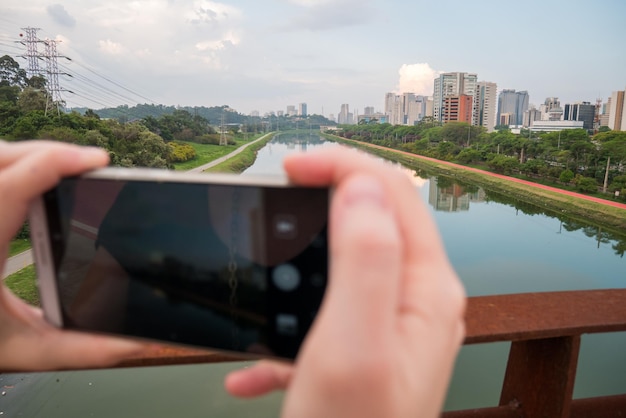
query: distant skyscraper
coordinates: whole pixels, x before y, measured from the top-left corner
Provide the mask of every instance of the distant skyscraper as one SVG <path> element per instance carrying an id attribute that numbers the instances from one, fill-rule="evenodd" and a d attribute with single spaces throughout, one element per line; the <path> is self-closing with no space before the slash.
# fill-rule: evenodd
<path id="1" fill-rule="evenodd" d="M 560 102 L 557 97 L 549 97 L 545 99 L 544 104 L 539 107 L 542 113 L 542 120 L 553 121 L 558 121 L 562 119 L 563 113 Z"/>
<path id="2" fill-rule="evenodd" d="M 288 107 L 287 105 L 286 114 L 289 116 L 293 116 L 297 115 L 296 107 L 293 105 L 289 105 Z"/>
<path id="3" fill-rule="evenodd" d="M 523 126 L 526 127 L 532 127 L 535 121 L 541 121 L 541 111 L 537 109 L 533 106 L 530 107 L 524 114 Z"/>
<path id="4" fill-rule="evenodd" d="M 302 116 L 305 117 L 308 115 L 307 112 L 307 104 L 305 103 L 300 103 L 298 106 L 298 116 Z"/>
<path id="5" fill-rule="evenodd" d="M 373 107 L 368 106 L 364 108 L 364 115 L 366 116 L 370 116 L 374 114 L 375 112 L 375 111 L 374 107 Z"/>
<path id="6" fill-rule="evenodd" d="M 338 123 L 341 124 L 352 124 L 353 122 L 353 114 L 349 112 L 349 105 L 347 104 L 342 104 L 341 106 L 341 110 L 338 116 Z"/>
<path id="7" fill-rule="evenodd" d="M 589 131 L 592 131 L 594 127 L 594 122 L 596 109 L 594 105 L 589 102 L 580 102 L 582 103 L 566 104 L 564 108 L 563 120 L 570 121 L 584 121 L 583 128 Z"/>
<path id="8" fill-rule="evenodd" d="M 475 114 L 474 118 L 477 126 L 482 126 L 486 128 L 488 133 L 494 131 L 496 114 L 496 101 L 497 87 L 496 83 L 483 81 L 477 83 L 476 93 L 474 97 L 474 110 Z"/>
<path id="9" fill-rule="evenodd" d="M 385 98 L 385 114 L 387 115 L 389 123 L 396 125 L 414 125 L 426 115 L 428 98 L 412 93 L 406 93 L 406 92 L 401 95 L 397 95 L 394 93 L 386 93 Z"/>
<path id="10" fill-rule="evenodd" d="M 498 103 L 498 112 L 497 119 L 501 125 L 503 113 L 510 114 L 507 118 L 510 125 L 516 125 L 520 126 L 523 125 L 523 120 L 524 112 L 528 110 L 529 100 L 528 91 L 523 91 L 517 92 L 511 89 L 505 89 L 499 94 Z"/>
<path id="11" fill-rule="evenodd" d="M 625 98 L 626 92 L 624 91 L 616 91 L 612 93 L 610 100 L 608 124 L 608 127 L 612 130 L 621 131 L 626 129 L 626 102 Z"/>
<path id="12" fill-rule="evenodd" d="M 473 103 L 473 98 L 476 92 L 477 84 L 477 75 L 475 74 L 460 72 L 443 73 L 434 80 L 433 111 L 433 115 L 434 119 L 443 122 L 443 111 L 445 97 L 450 96 L 457 96 L 464 95 L 471 96 Z M 477 121 L 472 119 L 472 124 L 476 125 Z M 472 115 L 476 114 L 472 109 Z"/>

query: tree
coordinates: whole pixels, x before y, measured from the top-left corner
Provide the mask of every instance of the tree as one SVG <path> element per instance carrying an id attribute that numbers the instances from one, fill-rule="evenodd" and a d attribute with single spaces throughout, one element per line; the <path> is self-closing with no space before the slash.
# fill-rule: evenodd
<path id="1" fill-rule="evenodd" d="M 574 174 L 571 169 L 566 169 L 562 171 L 559 177 L 559 181 L 563 183 L 570 183 L 574 178 Z"/>
<path id="2" fill-rule="evenodd" d="M 31 87 L 26 87 L 20 94 L 17 103 L 17 105 L 21 111 L 26 113 L 37 110 L 45 111 L 47 107 L 48 99 L 47 93 L 39 89 L 35 89 Z"/>
<path id="3" fill-rule="evenodd" d="M 588 193 L 596 192 L 598 187 L 597 181 L 595 179 L 578 175 L 574 178 L 574 182 L 576 185 L 576 189 L 581 192 Z"/>
<path id="4" fill-rule="evenodd" d="M 8 55 L 0 56 L 0 86 L 17 86 L 24 89 L 28 84 L 28 79 L 26 71 L 20 68 L 19 64 L 14 59 Z"/>
<path id="5" fill-rule="evenodd" d="M 490 168 L 497 173 L 510 174 L 519 168 L 520 164 L 516 157 L 511 157 L 503 155 L 494 155 L 487 163 Z"/>

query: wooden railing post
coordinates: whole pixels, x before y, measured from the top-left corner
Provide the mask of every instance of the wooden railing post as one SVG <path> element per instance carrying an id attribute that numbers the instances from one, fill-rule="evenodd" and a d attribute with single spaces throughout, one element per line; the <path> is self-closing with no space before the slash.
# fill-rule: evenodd
<path id="1" fill-rule="evenodd" d="M 499 406 L 507 406 L 522 410 L 522 416 L 529 418 L 570 418 L 573 391 L 580 345 L 580 336 L 568 336 L 563 337 L 518 341 L 512 342 Z"/>

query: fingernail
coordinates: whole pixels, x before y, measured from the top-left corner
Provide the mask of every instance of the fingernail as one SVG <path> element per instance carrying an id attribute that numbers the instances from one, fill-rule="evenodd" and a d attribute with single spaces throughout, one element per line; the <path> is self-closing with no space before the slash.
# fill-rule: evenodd
<path id="1" fill-rule="evenodd" d="M 387 202 L 385 192 L 382 184 L 379 180 L 372 176 L 366 175 L 358 175 L 348 180 L 345 186 L 344 193 L 346 205 L 356 205 L 369 204 L 381 207 L 387 207 Z"/>

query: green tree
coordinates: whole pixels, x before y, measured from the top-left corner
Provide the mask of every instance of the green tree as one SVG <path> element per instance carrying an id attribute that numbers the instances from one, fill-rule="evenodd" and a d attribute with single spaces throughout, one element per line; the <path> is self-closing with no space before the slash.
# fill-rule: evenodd
<path id="1" fill-rule="evenodd" d="M 561 173 L 559 177 L 559 181 L 563 183 L 571 183 L 575 176 L 571 169 L 566 169 L 561 172 Z"/>
<path id="2" fill-rule="evenodd" d="M 19 64 L 9 55 L 0 56 L 0 86 L 17 86 L 24 89 L 28 84 L 28 79 L 26 71 L 20 68 Z"/>
<path id="3" fill-rule="evenodd" d="M 596 192 L 598 187 L 597 181 L 593 178 L 581 176 L 582 175 L 577 175 L 574 180 L 575 185 L 577 190 L 581 192 L 588 193 Z"/>
<path id="4" fill-rule="evenodd" d="M 45 111 L 47 107 L 50 103 L 46 92 L 39 89 L 37 89 L 30 87 L 26 87 L 20 94 L 17 103 L 17 105 L 21 111 L 25 113 L 38 110 Z"/>
<path id="5" fill-rule="evenodd" d="M 490 169 L 496 172 L 509 175 L 519 168 L 520 164 L 517 158 L 503 155 L 494 155 L 487 163 Z"/>

